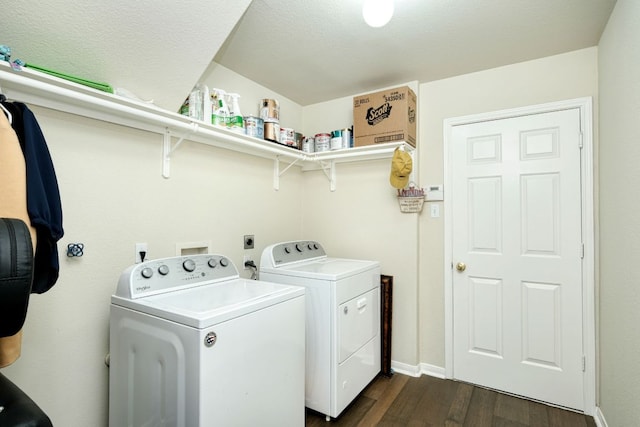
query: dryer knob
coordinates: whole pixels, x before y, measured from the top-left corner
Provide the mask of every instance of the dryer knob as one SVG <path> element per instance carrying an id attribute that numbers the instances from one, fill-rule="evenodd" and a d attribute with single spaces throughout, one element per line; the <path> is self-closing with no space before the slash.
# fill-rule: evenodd
<path id="1" fill-rule="evenodd" d="M 312 244 L 310 242 L 307 246 L 308 249 L 310 250 L 314 250 L 314 248 Z"/>
<path id="2" fill-rule="evenodd" d="M 227 267 L 229 263 L 229 261 L 225 258 L 221 258 L 219 262 L 222 267 Z"/>
<path id="3" fill-rule="evenodd" d="M 196 266 L 195 262 L 191 259 L 188 259 L 183 262 L 183 266 L 184 270 L 188 272 L 192 272 L 195 270 Z"/>
<path id="4" fill-rule="evenodd" d="M 215 258 L 211 258 L 210 260 L 209 258 L 208 265 L 212 268 L 216 268 L 218 264 L 217 260 Z"/>
<path id="5" fill-rule="evenodd" d="M 163 264 L 158 268 L 158 272 L 162 275 L 164 276 L 168 274 L 169 272 L 169 268 L 167 265 Z"/>
<path id="6" fill-rule="evenodd" d="M 142 277 L 147 279 L 152 277 L 153 275 L 153 271 L 151 268 L 147 267 L 146 267 L 142 269 L 141 272 Z"/>
<path id="7" fill-rule="evenodd" d="M 319 247 L 317 243 L 314 243 L 313 246 L 314 249 L 317 250 L 319 249 Z"/>
<path id="8" fill-rule="evenodd" d="M 289 254 L 290 252 L 291 254 L 291 250 L 290 247 L 286 246 L 284 248 L 285 253 Z"/>
<path id="9" fill-rule="evenodd" d="M 296 250 L 299 252 L 303 252 L 304 246 L 301 244 L 297 243 L 295 246 Z"/>

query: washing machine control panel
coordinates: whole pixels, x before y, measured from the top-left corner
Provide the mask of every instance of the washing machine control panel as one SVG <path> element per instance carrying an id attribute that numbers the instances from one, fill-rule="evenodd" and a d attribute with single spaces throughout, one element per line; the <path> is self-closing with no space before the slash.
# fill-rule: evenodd
<path id="1" fill-rule="evenodd" d="M 238 271 L 234 264 L 223 255 L 207 254 L 192 255 L 151 260 L 131 266 L 123 272 L 118 283 L 116 295 L 128 298 L 138 298 L 195 286 L 199 286 L 206 283 L 232 279 L 239 277 Z"/>
<path id="2" fill-rule="evenodd" d="M 321 244 L 315 241 L 293 241 L 276 244 L 270 247 L 268 252 L 270 257 L 269 263 L 273 266 L 279 266 L 288 264 L 294 262 L 305 261 L 318 258 L 326 257 L 326 254 Z"/>

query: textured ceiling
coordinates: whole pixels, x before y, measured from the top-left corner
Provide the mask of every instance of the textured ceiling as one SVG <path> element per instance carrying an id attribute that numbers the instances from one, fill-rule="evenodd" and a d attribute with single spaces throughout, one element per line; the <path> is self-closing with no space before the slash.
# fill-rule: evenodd
<path id="1" fill-rule="evenodd" d="M 0 0 L 3 19 L 0 29 L 0 44 L 12 46 L 13 58 L 129 90 L 142 99 L 153 99 L 157 105 L 175 111 L 207 68 L 212 60 L 302 105 L 306 105 L 415 80 L 425 82 L 598 45 L 601 33 L 615 4 L 615 0 L 395 0 L 395 15 L 386 27 L 374 29 L 365 25 L 361 14 L 362 0 L 184 0 L 179 2 L 166 0 L 86 0 L 82 1 L 58 0 L 24 1 Z"/>
<path id="2" fill-rule="evenodd" d="M 381 28 L 369 28 L 362 19 L 362 0 L 254 0 L 230 37 L 215 58 L 217 62 L 303 105 L 309 104 L 415 80 L 425 82 L 570 51 L 597 45 L 608 18 L 615 4 L 615 0 L 395 0 L 395 13 L 389 24 Z"/>

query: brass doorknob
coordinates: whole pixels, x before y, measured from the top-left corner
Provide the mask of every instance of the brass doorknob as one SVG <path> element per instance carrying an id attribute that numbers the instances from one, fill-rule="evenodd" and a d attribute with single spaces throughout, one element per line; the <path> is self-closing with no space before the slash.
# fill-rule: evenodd
<path id="1" fill-rule="evenodd" d="M 464 271 L 466 268 L 466 264 L 462 262 L 458 262 L 456 266 L 456 270 L 460 272 Z"/>

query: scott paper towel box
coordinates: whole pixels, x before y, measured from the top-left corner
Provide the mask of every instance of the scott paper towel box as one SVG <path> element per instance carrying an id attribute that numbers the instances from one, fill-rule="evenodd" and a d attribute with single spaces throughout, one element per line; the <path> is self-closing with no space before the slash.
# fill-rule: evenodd
<path id="1" fill-rule="evenodd" d="M 354 131 L 354 147 L 385 143 L 404 141 L 415 147 L 416 143 L 416 107 L 417 99 L 415 93 L 407 86 L 396 88 L 354 97 L 353 111 Z"/>

